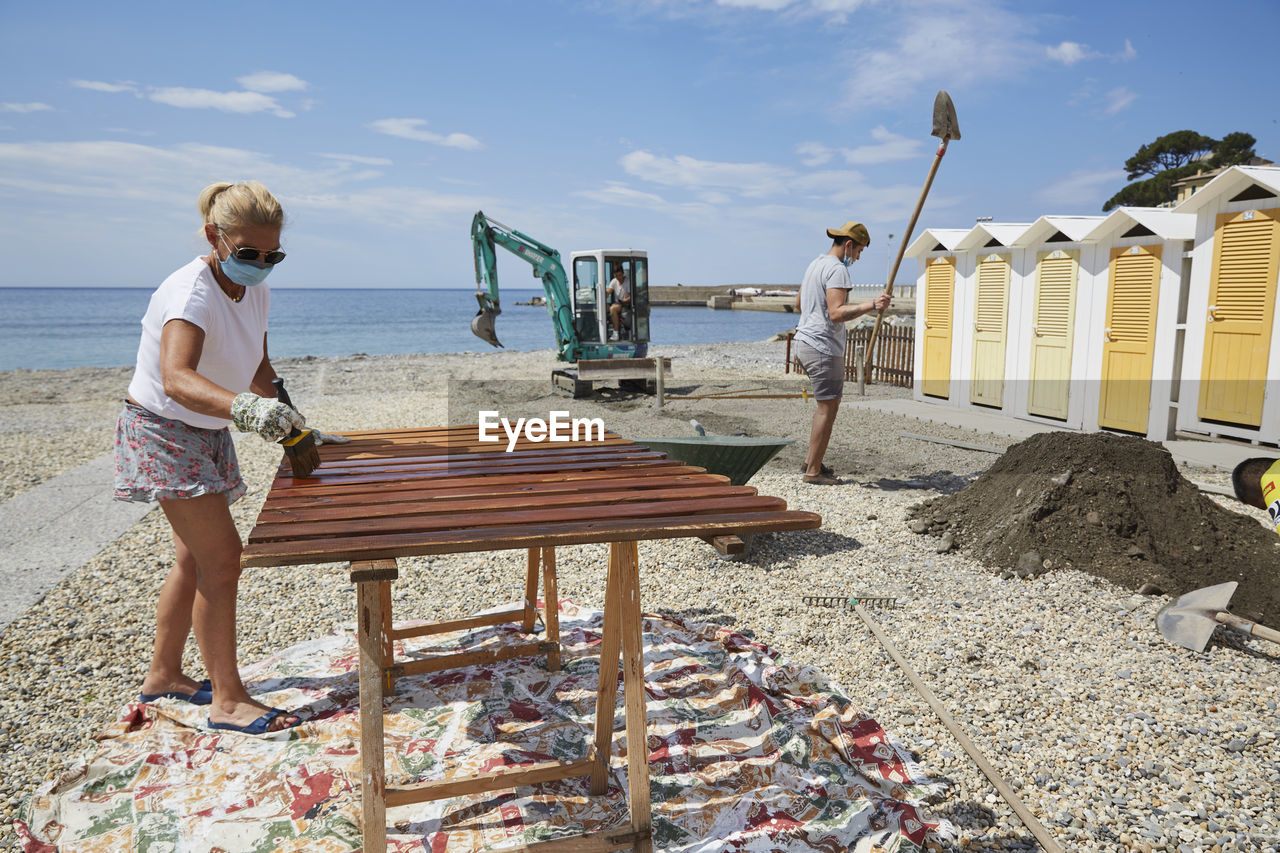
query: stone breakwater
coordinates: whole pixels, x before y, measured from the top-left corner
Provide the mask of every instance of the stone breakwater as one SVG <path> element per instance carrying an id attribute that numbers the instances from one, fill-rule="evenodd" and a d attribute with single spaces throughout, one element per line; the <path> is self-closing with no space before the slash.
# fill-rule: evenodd
<path id="1" fill-rule="evenodd" d="M 908 529 L 910 506 L 966 484 L 994 460 L 987 454 L 898 437 L 901 430 L 1004 446 L 1008 440 L 850 407 L 841 412 L 828 460 L 848 483 L 839 487 L 804 486 L 797 472 L 813 404 L 795 400 L 673 401 L 659 413 L 645 397 L 595 404 L 611 429 L 628 434 L 688 434 L 690 417 L 717 431 L 791 436 L 800 440 L 753 479 L 753 487 L 825 516 L 822 530 L 757 537 L 748 559 L 729 561 L 695 540 L 654 541 L 640 546 L 643 606 L 649 610 L 733 627 L 828 675 L 918 755 L 927 772 L 952 786 L 933 806 L 960 829 L 959 850 L 1031 850 L 1035 842 L 851 611 L 803 604 L 807 594 L 896 596 L 899 604 L 872 614 L 1004 777 L 1068 850 L 1276 851 L 1280 842 L 1280 719 L 1276 648 L 1261 641 L 1227 638 L 1199 654 L 1169 646 L 1154 628 L 1154 611 L 1168 599 L 1143 596 L 1081 572 L 1059 570 L 1034 580 L 1003 580 L 991 569 Z M 135 694 L 149 655 L 156 590 L 173 557 L 167 526 L 153 511 L 11 625 L 0 643 L 0 845 L 14 845 L 9 822 L 22 799 L 84 751 Z M 311 423 L 329 430 L 443 424 L 450 408 L 448 377 L 475 383 L 472 392 L 510 410 L 547 408 L 549 354 L 500 354 L 281 362 Z M 0 374 L 0 434 L 5 486 L 20 492 L 94 454 L 106 453 L 127 370 L 90 375 L 64 370 L 54 375 Z M 239 598 L 240 656 L 246 663 L 303 640 L 354 626 L 354 593 L 341 566 L 246 571 Z M 523 587 L 523 551 L 407 560 L 393 601 L 397 618 L 467 614 L 517 596 Z M 674 349 L 677 388 L 757 387 L 781 380 L 781 344 Z M 603 604 L 604 545 L 558 549 L 561 594 L 597 608 Z M 250 530 L 280 453 L 250 436 L 239 450 L 250 493 L 232 509 L 243 535 Z M 34 457 L 10 483 L 10 454 L 19 449 Z M 1187 471 L 1196 481 L 1226 484 L 1222 473 Z M 190 672 L 200 673 L 194 642 L 187 647 Z"/>

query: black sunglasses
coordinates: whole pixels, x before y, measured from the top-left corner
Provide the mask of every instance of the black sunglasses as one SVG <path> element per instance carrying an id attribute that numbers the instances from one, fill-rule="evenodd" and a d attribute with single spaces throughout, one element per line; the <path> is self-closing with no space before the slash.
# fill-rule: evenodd
<path id="1" fill-rule="evenodd" d="M 264 251 L 248 247 L 240 248 L 231 243 L 225 234 L 221 234 L 224 240 L 232 251 L 236 258 L 242 261 L 259 262 L 274 265 L 285 259 L 286 253 L 280 250 Z"/>

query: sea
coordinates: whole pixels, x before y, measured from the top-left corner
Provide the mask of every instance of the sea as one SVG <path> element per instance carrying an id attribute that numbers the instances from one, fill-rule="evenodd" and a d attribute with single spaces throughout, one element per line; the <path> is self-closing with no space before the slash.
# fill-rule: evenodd
<path id="1" fill-rule="evenodd" d="M 470 321 L 477 309 L 474 289 L 325 289 L 273 288 L 268 340 L 271 357 L 370 355 L 491 351 L 491 347 L 470 332 Z M 152 288 L 59 288 L 0 288 L 0 370 L 133 366 L 140 336 L 140 321 L 147 308 Z M 651 346 L 764 340 L 795 325 L 795 314 L 685 307 L 651 308 Z M 507 350 L 526 351 L 555 348 L 552 323 L 545 306 L 520 306 L 543 290 L 503 290 L 502 314 L 495 319 L 496 335 Z"/>

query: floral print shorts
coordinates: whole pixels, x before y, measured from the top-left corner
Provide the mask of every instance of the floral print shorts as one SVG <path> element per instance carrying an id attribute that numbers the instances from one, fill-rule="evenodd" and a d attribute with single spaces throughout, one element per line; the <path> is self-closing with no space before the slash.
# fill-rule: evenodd
<path id="1" fill-rule="evenodd" d="M 246 488 L 239 471 L 237 458 L 229 430 L 196 428 L 177 420 L 161 417 L 127 400 L 116 424 L 114 498 L 121 501 L 150 502 L 222 493 L 230 504 L 244 495 Z"/>

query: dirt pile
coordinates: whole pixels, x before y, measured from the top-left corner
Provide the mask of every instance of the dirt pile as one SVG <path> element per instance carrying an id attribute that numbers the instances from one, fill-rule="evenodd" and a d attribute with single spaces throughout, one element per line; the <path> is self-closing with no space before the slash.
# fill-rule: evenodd
<path id="1" fill-rule="evenodd" d="M 1102 433 L 1088 434 L 1055 432 L 1038 434 L 1009 448 L 994 465 L 961 491 L 918 504 L 911 510 L 913 529 L 952 539 L 955 546 L 997 568 L 1027 576 L 1062 568 L 1077 568 L 1136 590 L 1150 581 L 1172 597 L 1208 585 L 1234 580 L 1239 583 L 1231 609 L 1269 625 L 1280 625 L 1280 538 L 1252 518 L 1218 506 L 1180 474 L 1168 452 L 1151 441 Z"/>

